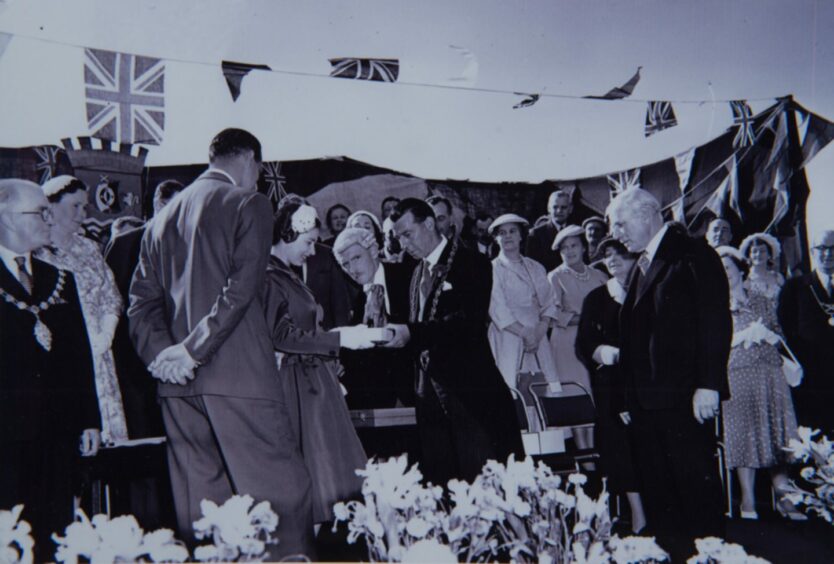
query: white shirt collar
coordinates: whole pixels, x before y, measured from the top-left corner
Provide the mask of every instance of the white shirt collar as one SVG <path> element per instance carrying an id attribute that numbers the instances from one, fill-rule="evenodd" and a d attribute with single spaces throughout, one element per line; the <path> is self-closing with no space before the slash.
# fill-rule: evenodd
<path id="1" fill-rule="evenodd" d="M 656 253 L 662 239 L 668 229 L 668 224 L 664 224 L 662 227 L 648 243 L 644 252 L 650 263 L 653 259 Z"/>
<path id="2" fill-rule="evenodd" d="M 218 173 L 228 178 L 229 182 L 234 185 L 237 186 L 237 184 L 233 177 L 228 173 L 224 170 L 219 168 L 213 167 L 211 167 L 210 170 Z"/>
<path id="3" fill-rule="evenodd" d="M 439 260 L 442 253 L 447 245 L 448 241 L 445 236 L 441 236 L 441 242 L 436 246 L 434 250 L 429 253 L 424 259 L 429 263 L 429 268 L 432 269 L 434 268 Z"/>
<path id="4" fill-rule="evenodd" d="M 32 274 L 31 253 L 25 253 L 23 254 L 17 253 L 1 245 L 0 246 L 0 260 L 2 260 L 8 270 L 20 281 L 20 275 L 18 266 L 16 261 L 16 257 L 23 256 L 25 259 L 26 267 L 30 275 Z"/>
<path id="5" fill-rule="evenodd" d="M 626 295 L 626 289 L 615 277 L 611 277 L 606 283 L 607 289 L 609 294 L 617 303 L 621 305 L 624 303 Z"/>
<path id="6" fill-rule="evenodd" d="M 390 305 L 388 295 L 384 268 L 382 263 L 380 262 L 371 282 L 364 285 L 363 289 L 366 293 L 375 284 L 380 284 L 383 288 L 383 292 L 386 310 L 390 314 Z"/>

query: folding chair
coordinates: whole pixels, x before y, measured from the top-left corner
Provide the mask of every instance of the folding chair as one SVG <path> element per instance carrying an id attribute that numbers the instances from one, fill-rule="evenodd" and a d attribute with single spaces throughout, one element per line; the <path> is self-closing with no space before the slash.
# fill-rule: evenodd
<path id="1" fill-rule="evenodd" d="M 550 454 L 564 452 L 564 434 L 560 431 L 549 430 L 535 431 L 533 426 L 530 421 L 527 406 L 521 393 L 517 388 L 510 388 L 514 403 L 514 407 L 521 431 L 523 444 L 526 455 L 537 457 Z"/>
<path id="2" fill-rule="evenodd" d="M 532 383 L 529 387 L 541 421 L 542 428 L 546 430 L 557 430 L 563 432 L 571 428 L 593 428 L 596 417 L 595 407 L 592 399 L 587 389 L 577 382 L 561 382 L 562 392 L 552 392 L 548 383 Z M 592 448 L 579 450 L 568 453 L 576 470 L 580 462 L 593 461 L 599 457 L 598 451 Z"/>

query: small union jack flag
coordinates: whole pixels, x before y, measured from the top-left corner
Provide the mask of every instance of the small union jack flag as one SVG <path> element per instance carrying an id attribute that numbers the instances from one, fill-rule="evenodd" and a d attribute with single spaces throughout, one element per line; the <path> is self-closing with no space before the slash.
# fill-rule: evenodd
<path id="1" fill-rule="evenodd" d="M 121 143 L 140 143 L 157 145 L 161 143 L 164 129 L 164 78 L 165 64 L 160 59 L 94 49 L 86 49 L 84 69 L 86 92 L 86 106 L 88 126 L 95 137 Z"/>
<path id="2" fill-rule="evenodd" d="M 267 197 L 277 204 L 283 198 L 287 195 L 285 188 L 286 179 L 281 173 L 281 162 L 263 162 L 262 164 L 264 181 L 267 183 Z"/>
<path id="3" fill-rule="evenodd" d="M 640 188 L 640 177 L 641 169 L 637 168 L 630 171 L 621 172 L 616 175 L 607 175 L 607 179 L 612 192 L 612 197 L 614 197 L 626 190 Z"/>
<path id="4" fill-rule="evenodd" d="M 752 110 L 745 100 L 738 100 L 736 101 L 731 101 L 730 104 L 733 114 L 733 120 L 734 124 L 739 126 L 733 141 L 734 148 L 750 146 L 755 143 L 756 137 L 753 125 Z"/>
<path id="5" fill-rule="evenodd" d="M 645 138 L 665 129 L 673 127 L 677 125 L 677 120 L 671 103 L 667 101 L 649 101 L 648 104 L 645 122 Z"/>
<path id="6" fill-rule="evenodd" d="M 40 173 L 39 183 L 42 184 L 56 175 L 58 160 L 58 154 L 63 151 L 59 147 L 51 146 L 42 146 L 40 147 L 33 147 L 38 159 L 35 165 L 35 169 L 36 173 Z"/>
<path id="7" fill-rule="evenodd" d="M 532 94 L 516 93 L 516 95 L 526 96 L 526 98 L 514 105 L 512 109 L 519 109 L 532 106 L 539 101 L 540 94 Z"/>
<path id="8" fill-rule="evenodd" d="M 330 74 L 333 77 L 388 82 L 396 82 L 399 72 L 399 63 L 398 59 L 374 59 L 352 58 L 337 58 L 333 59 L 329 59 L 332 67 Z"/>

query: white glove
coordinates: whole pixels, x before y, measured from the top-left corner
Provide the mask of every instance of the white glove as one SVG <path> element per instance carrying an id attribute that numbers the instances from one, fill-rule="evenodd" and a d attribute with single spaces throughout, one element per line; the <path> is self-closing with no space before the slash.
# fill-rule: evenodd
<path id="1" fill-rule="evenodd" d="M 617 364 L 619 360 L 619 348 L 608 345 L 599 345 L 594 352 L 593 359 L 599 363 L 606 366 L 611 366 Z"/>
<path id="2" fill-rule="evenodd" d="M 359 325 L 351 327 L 342 327 L 337 329 L 340 335 L 340 347 L 352 350 L 359 350 L 373 348 L 374 346 L 373 340 L 378 338 L 379 331 L 368 327 L 364 325 Z"/>

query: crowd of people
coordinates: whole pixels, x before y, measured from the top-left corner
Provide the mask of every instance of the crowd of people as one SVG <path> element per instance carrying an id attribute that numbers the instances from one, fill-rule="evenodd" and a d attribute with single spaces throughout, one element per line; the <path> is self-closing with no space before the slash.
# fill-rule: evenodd
<path id="1" fill-rule="evenodd" d="M 781 515 L 796 520 L 805 518 L 787 499 L 788 465 L 783 449 L 800 424 L 832 432 L 834 341 L 834 230 L 823 230 L 811 240 L 813 271 L 785 281 L 778 239 L 758 232 L 736 243 L 728 222 L 716 217 L 703 237 L 693 237 L 681 224 L 664 222 L 658 201 L 646 190 L 627 190 L 613 198 L 603 217 L 575 218 L 571 193 L 557 189 L 548 199 L 547 214 L 532 224 L 519 215 L 479 213 L 458 227 L 449 198 L 384 198 L 378 213 L 333 205 L 321 216 L 304 198 L 291 194 L 273 206 L 256 188 L 261 162 L 261 143 L 245 130 L 225 129 L 211 141 L 208 170 L 187 187 L 170 180 L 157 187 L 151 221 L 114 234 L 104 250 L 81 234 L 89 188 L 73 176 L 57 176 L 41 186 L 18 179 L 0 180 L 1 447 L 0 508 L 23 502 L 40 544 L 71 521 L 79 456 L 95 456 L 101 444 L 164 434 L 179 534 L 190 542 L 203 498 L 220 502 L 239 492 L 270 502 L 281 517 L 271 558 L 302 553 L 314 558 L 317 527 L 333 519 L 332 504 L 358 495 L 367 454 L 351 422 L 350 409 L 415 407 L 421 471 L 433 483 L 475 478 L 487 460 L 524 456 L 513 392 L 519 392 L 535 431 L 531 384 L 543 383 L 551 395 L 570 383 L 594 398 L 596 425 L 570 431 L 577 449 L 598 449 L 599 461 L 584 468 L 607 477 L 609 488 L 629 499 L 631 531 L 657 533 L 671 550 L 687 551 L 694 535 L 721 534 L 723 503 L 714 445 L 720 439 L 741 486 L 740 516 L 757 520 L 756 469 L 768 469 Z M 800 361 L 803 380 L 787 382 L 783 368 L 785 353 Z"/>

